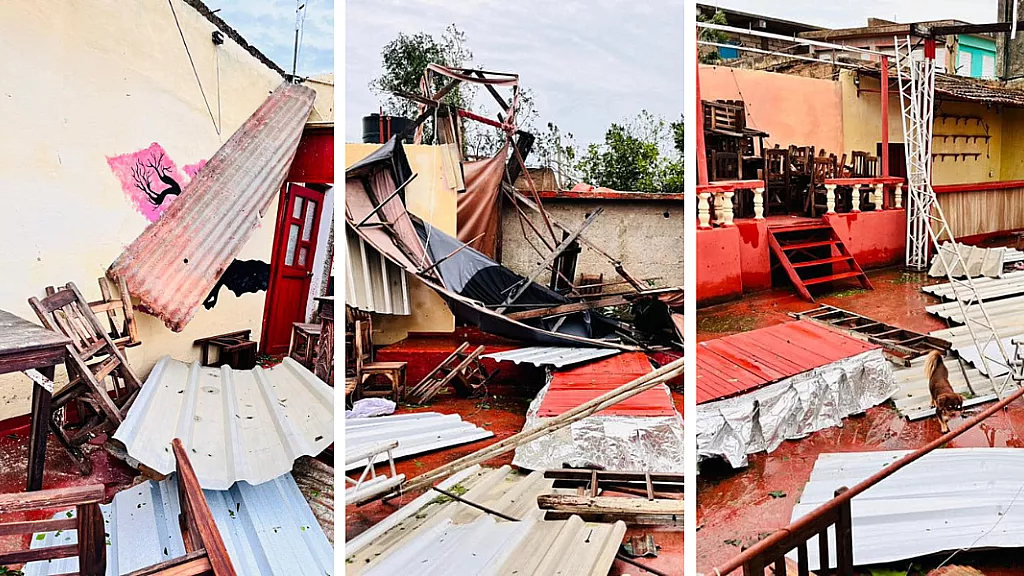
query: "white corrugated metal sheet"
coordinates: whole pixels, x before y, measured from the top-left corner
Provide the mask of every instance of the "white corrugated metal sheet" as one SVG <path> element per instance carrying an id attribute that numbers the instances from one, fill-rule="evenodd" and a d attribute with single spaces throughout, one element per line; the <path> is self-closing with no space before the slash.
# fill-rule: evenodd
<path id="1" fill-rule="evenodd" d="M 491 437 L 493 433 L 468 422 L 463 421 L 458 414 L 443 414 L 435 412 L 419 412 L 397 415 L 367 418 L 353 418 L 345 420 L 345 431 L 346 453 L 357 453 L 372 445 L 385 441 L 398 441 L 398 447 L 391 452 L 395 459 L 439 449 L 468 443 Z M 367 463 L 366 458 L 346 464 L 346 471 L 364 467 Z M 376 462 L 387 462 L 387 456 L 383 453 L 374 458 Z"/>
<path id="2" fill-rule="evenodd" d="M 899 389 L 893 396 L 895 407 L 905 417 L 912 420 L 933 416 L 936 410 L 930 406 L 931 398 L 924 369 L 925 357 L 921 357 L 912 361 L 909 367 L 894 367 L 893 372 Z M 989 380 L 974 367 L 966 365 L 965 370 L 961 370 L 954 357 L 945 357 L 944 361 L 949 373 L 949 381 L 954 390 L 965 397 L 964 407 L 966 408 L 996 399 L 995 392 Z M 974 392 L 972 392 L 964 377 L 965 371 Z M 958 417 L 952 420 L 954 426 L 958 421 Z"/>
<path id="3" fill-rule="evenodd" d="M 1024 293 L 1024 271 L 1016 271 L 1005 274 L 1002 278 L 991 278 L 987 277 L 975 278 L 972 282 L 981 298 L 986 302 L 991 299 L 1020 294 Z M 921 287 L 923 292 L 937 296 L 945 300 L 954 300 L 954 291 L 963 299 L 971 296 L 964 286 L 955 286 L 949 282 Z"/>
<path id="4" fill-rule="evenodd" d="M 535 346 L 482 355 L 483 357 L 493 359 L 499 362 L 508 361 L 517 364 L 526 363 L 538 366 L 553 366 L 557 368 L 586 363 L 598 359 L 618 354 L 620 350 L 593 348 L 576 348 Z"/>
<path id="5" fill-rule="evenodd" d="M 544 521 L 536 502 L 538 494 L 560 492 L 552 487 L 553 480 L 543 478 L 542 471 L 521 476 L 506 466 L 498 469 L 477 469 L 462 474 L 458 483 L 450 483 L 450 489 L 465 489 L 463 497 L 518 519 L 519 523 L 500 520 L 469 506 L 429 493 L 398 510 L 393 521 L 389 518 L 384 521 L 386 529 L 374 531 L 371 537 L 358 537 L 346 546 L 346 573 L 350 575 L 370 575 L 419 574 L 440 576 L 457 573 L 461 575 L 608 574 L 626 530 L 624 523 L 587 523 L 576 516 L 564 521 Z"/>
<path id="6" fill-rule="evenodd" d="M 392 261 L 384 257 L 372 246 L 367 243 L 346 225 L 347 250 L 345 255 L 346 285 L 346 305 L 368 312 L 397 315 L 410 315 L 411 311 L 407 273 Z"/>
<path id="7" fill-rule="evenodd" d="M 935 450 L 852 499 L 853 561 L 860 566 L 902 560 L 965 548 L 1024 547 L 1024 498 L 1020 495 L 1024 482 L 1024 451 L 1013 448 L 952 448 Z M 880 452 L 820 454 L 792 516 L 795 521 L 831 498 L 838 487 L 852 486 L 904 455 L 908 451 L 878 451 Z M 808 544 L 810 570 L 818 570 L 817 538 Z M 834 546 L 830 545 L 832 551 L 831 566 L 835 566 Z"/>
<path id="8" fill-rule="evenodd" d="M 223 490 L 242 480 L 255 484 L 267 481 L 289 472 L 298 456 L 319 454 L 333 442 L 334 410 L 334 390 L 290 357 L 271 369 L 234 370 L 228 367 L 203 368 L 196 362 L 190 365 L 165 356 L 155 366 L 124 421 L 113 437 L 125 444 L 129 455 L 162 474 L 172 473 L 175 465 L 170 445 L 173 438 L 180 438 L 187 449 L 201 485 L 206 489 Z"/>
<path id="9" fill-rule="evenodd" d="M 331 576 L 334 572 L 333 549 L 291 475 L 285 475 L 255 487 L 243 482 L 225 491 L 204 490 L 204 494 L 235 569 L 240 576 Z M 116 576 L 185 555 L 178 520 L 180 508 L 176 475 L 161 482 L 146 482 L 118 493 L 111 504 L 101 506 L 108 533 L 107 576 Z M 26 576 L 46 576 L 78 571 L 78 558 L 30 563 L 24 570 Z M 48 532 L 32 539 L 33 548 L 77 543 L 76 531 Z M 74 512 L 60 512 L 54 517 L 61 517 Z"/>
<path id="10" fill-rule="evenodd" d="M 964 260 L 966 267 L 967 275 L 959 263 L 955 263 L 956 255 L 952 244 L 946 242 L 942 246 L 946 261 L 950 263 L 955 278 L 960 278 L 970 274 L 971 278 L 982 276 L 997 278 L 1003 275 L 1003 265 L 1024 260 L 1024 253 L 1013 248 L 1001 247 L 985 248 L 958 243 L 960 255 Z M 931 266 L 928 272 L 930 277 L 946 277 L 946 272 L 943 266 L 943 261 L 938 254 L 933 256 Z"/>

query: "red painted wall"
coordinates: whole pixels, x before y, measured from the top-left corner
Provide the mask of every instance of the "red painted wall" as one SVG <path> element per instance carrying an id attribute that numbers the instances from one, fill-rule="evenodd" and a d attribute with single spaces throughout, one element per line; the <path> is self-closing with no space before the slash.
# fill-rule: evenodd
<path id="1" fill-rule="evenodd" d="M 742 269 L 740 251 L 741 239 L 738 227 L 697 230 L 697 262 L 696 266 L 697 282 L 697 301 L 702 304 L 725 301 L 741 297 L 743 292 Z"/>
<path id="2" fill-rule="evenodd" d="M 904 261 L 905 257 L 906 223 L 906 210 L 887 210 L 881 211 L 826 215 L 826 219 L 830 222 L 863 269 L 878 268 L 896 265 Z"/>
<path id="3" fill-rule="evenodd" d="M 697 300 L 699 305 L 707 305 L 739 298 L 744 294 L 771 288 L 771 257 L 767 237 L 767 222 L 749 219 L 738 220 L 735 227 L 697 230 Z M 827 219 L 864 269 L 899 265 L 905 258 L 906 210 L 887 210 L 882 211 L 826 215 Z"/>

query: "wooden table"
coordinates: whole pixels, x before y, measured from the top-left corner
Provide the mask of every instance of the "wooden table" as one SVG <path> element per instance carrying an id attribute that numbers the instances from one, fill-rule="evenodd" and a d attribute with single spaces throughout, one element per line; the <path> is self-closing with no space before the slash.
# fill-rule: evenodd
<path id="1" fill-rule="evenodd" d="M 35 370 L 52 383 L 56 365 L 64 362 L 71 342 L 66 336 L 47 329 L 0 309 L 0 374 Z M 41 490 L 51 408 L 52 390 L 36 382 L 33 386 L 31 432 L 30 438 L 27 491 Z"/>

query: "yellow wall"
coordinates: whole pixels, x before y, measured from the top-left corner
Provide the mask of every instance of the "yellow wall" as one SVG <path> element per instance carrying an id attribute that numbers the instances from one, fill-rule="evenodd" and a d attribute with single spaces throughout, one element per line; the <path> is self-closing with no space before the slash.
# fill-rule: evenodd
<path id="1" fill-rule="evenodd" d="M 457 236 L 457 193 L 443 167 L 441 147 L 422 145 L 403 145 L 413 173 L 417 174 L 416 179 L 406 187 L 405 197 L 408 211 L 451 236 Z M 411 332 L 453 332 L 455 325 L 454 318 L 447 306 L 434 290 L 428 287 L 413 276 L 409 275 L 410 302 L 412 314 L 408 316 L 375 315 L 373 341 L 375 345 L 386 345 L 403 339 Z M 345 161 L 347 166 L 351 166 L 379 148 L 378 144 L 347 143 Z"/>
<path id="2" fill-rule="evenodd" d="M 88 2 L 40 2 L 32 0 L 6 0 L 0 4 L 0 77 L 5 79 L 0 90 L 0 159 L 0 194 L 6 202 L 0 213 L 0 307 L 33 321 L 36 317 L 26 303 L 30 296 L 42 296 L 44 287 L 74 281 L 89 299 L 99 298 L 96 280 L 149 222 L 135 210 L 107 163 L 107 157 L 134 152 L 158 142 L 179 167 L 209 158 L 283 80 L 227 37 L 224 45 L 215 48 L 210 39 L 215 26 L 180 0 L 172 1 L 207 96 L 216 115 L 219 91 L 223 130 L 217 135 L 167 3 L 148 0 L 92 0 Z M 237 296 L 222 288 L 215 309 L 200 309 L 183 333 L 172 333 L 153 317 L 137 314 L 142 345 L 128 351 L 132 367 L 144 378 L 158 358 L 166 353 L 185 361 L 197 358 L 193 339 L 249 327 L 259 337 L 266 292 Z M 27 413 L 31 382 L 21 375 L 0 376 L 0 419 Z M 267 210 L 268 217 L 237 257 L 269 262 L 277 202 Z M 217 82 L 217 51 L 220 71 Z"/>
<path id="3" fill-rule="evenodd" d="M 932 171 L 933 184 L 938 185 L 983 182 L 1024 177 L 1024 153 L 1020 152 L 1022 142 L 1017 136 L 1017 130 L 1003 130 L 1004 126 L 1019 126 L 1024 117 L 1019 109 L 991 108 L 982 103 L 941 100 L 936 104 L 933 134 L 985 135 L 985 125 L 991 138 L 986 145 L 984 139 L 972 141 L 937 138 L 933 139 L 933 153 L 950 152 L 982 152 L 980 157 L 957 158 L 954 162 L 953 157 L 935 158 Z M 868 151 L 875 155 L 881 137 L 880 95 L 876 92 L 858 91 L 853 81 L 855 73 L 844 70 L 839 76 L 843 92 L 843 121 L 844 145 L 847 153 L 854 150 Z M 889 117 L 889 142 L 898 143 L 904 140 L 898 89 L 893 86 L 890 90 Z M 878 79 L 861 76 L 861 89 L 878 91 L 880 84 Z M 973 120 L 967 121 L 939 117 L 943 114 L 980 117 L 982 125 Z M 1008 157 L 1011 165 L 1004 167 Z M 1010 140 L 1004 141 L 1004 132 Z"/>

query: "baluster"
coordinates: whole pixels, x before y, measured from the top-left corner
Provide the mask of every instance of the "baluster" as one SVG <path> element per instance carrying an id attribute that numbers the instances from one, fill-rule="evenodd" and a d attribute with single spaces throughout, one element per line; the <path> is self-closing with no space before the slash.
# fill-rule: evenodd
<path id="1" fill-rule="evenodd" d="M 897 183 L 895 190 L 894 206 L 897 210 L 902 208 L 902 183 Z"/>
<path id="2" fill-rule="evenodd" d="M 875 205 L 875 210 L 884 210 L 887 203 L 886 200 L 884 190 L 884 184 L 879 183 L 874 186 L 874 191 L 871 202 Z"/>
<path id="3" fill-rule="evenodd" d="M 836 185 L 832 184 L 825 184 L 826 192 L 826 213 L 832 214 L 835 213 L 835 193 Z"/>
<path id="4" fill-rule="evenodd" d="M 699 222 L 698 227 L 700 229 L 710 229 L 711 227 L 710 221 L 711 217 L 710 206 L 710 200 L 711 194 L 706 192 L 702 192 L 698 194 L 698 218 Z"/>
<path id="5" fill-rule="evenodd" d="M 818 534 L 819 564 L 819 574 L 828 574 L 831 564 L 829 552 L 828 526 Z"/>
<path id="6" fill-rule="evenodd" d="M 798 576 L 809 576 L 810 573 L 809 568 L 808 552 L 807 547 L 807 541 L 798 544 Z M 819 571 L 823 573 L 825 571 Z"/>
<path id="7" fill-rule="evenodd" d="M 764 220 L 764 214 L 763 201 L 764 188 L 759 187 L 753 189 L 754 195 L 753 199 L 754 215 L 754 220 Z"/>
<path id="8" fill-rule="evenodd" d="M 861 195 L 860 191 L 861 185 L 859 184 L 855 184 L 852 186 L 851 199 L 851 212 L 861 212 Z"/>
<path id="9" fill-rule="evenodd" d="M 714 200 L 714 224 L 721 226 L 724 221 L 724 192 L 720 190 L 713 192 Z"/>
<path id="10" fill-rule="evenodd" d="M 774 574 L 777 576 L 787 576 L 788 574 L 784 555 L 778 557 L 774 564 Z"/>
<path id="11" fill-rule="evenodd" d="M 729 191 L 723 193 L 723 205 L 722 209 L 723 211 L 724 221 L 721 225 L 725 227 L 733 226 L 734 208 L 732 198 L 735 192 Z"/>
<path id="12" fill-rule="evenodd" d="M 852 513 L 850 500 L 846 500 L 839 506 L 835 528 L 836 538 L 837 572 L 838 576 L 853 576 L 853 566 Z M 835 491 L 836 498 L 847 491 L 847 487 L 841 487 Z"/>

